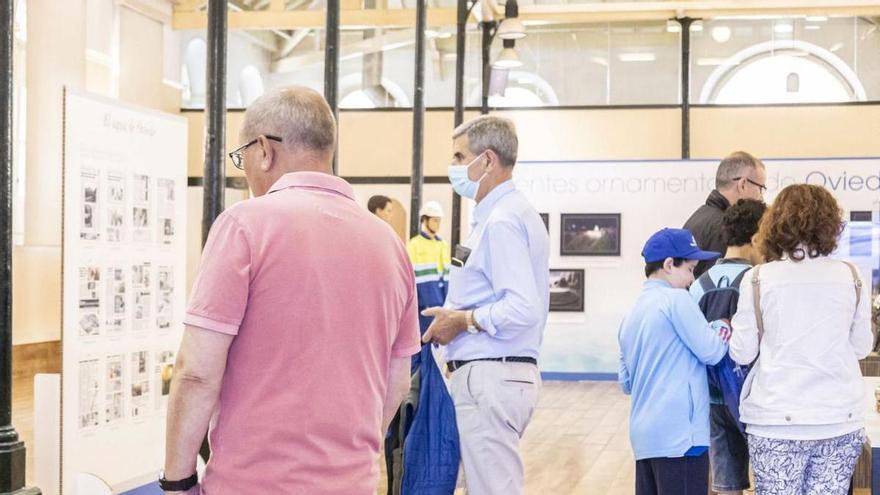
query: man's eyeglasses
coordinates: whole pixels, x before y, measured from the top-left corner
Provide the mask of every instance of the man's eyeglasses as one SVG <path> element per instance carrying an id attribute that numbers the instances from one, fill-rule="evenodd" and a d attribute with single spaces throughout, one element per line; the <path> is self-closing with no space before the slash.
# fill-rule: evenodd
<path id="1" fill-rule="evenodd" d="M 240 170 L 243 170 L 242 159 L 244 151 L 250 146 L 258 142 L 259 138 L 256 138 L 241 146 L 228 154 L 234 166 Z M 269 135 L 264 135 L 265 138 L 279 142 L 283 142 L 280 137 Z"/>
<path id="2" fill-rule="evenodd" d="M 764 185 L 752 180 L 748 178 L 741 177 L 737 177 L 732 179 L 732 181 L 736 181 L 744 179 L 749 183 L 759 188 L 762 194 L 767 191 L 767 187 Z"/>

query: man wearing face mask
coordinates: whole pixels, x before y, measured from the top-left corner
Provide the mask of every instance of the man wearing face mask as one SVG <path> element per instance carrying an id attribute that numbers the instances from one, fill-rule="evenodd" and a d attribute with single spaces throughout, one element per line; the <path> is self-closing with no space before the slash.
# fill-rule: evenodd
<path id="1" fill-rule="evenodd" d="M 462 196 L 476 201 L 471 233 L 465 244 L 453 248 L 448 297 L 442 308 L 429 308 L 421 313 L 435 319 L 423 336 L 423 341 L 445 344 L 461 447 L 461 454 L 468 494 L 523 494 L 524 470 L 518 444 L 531 418 L 542 385 L 537 362 L 549 305 L 549 238 L 541 218 L 512 180 L 517 153 L 518 141 L 513 123 L 507 119 L 491 116 L 482 116 L 460 126 L 453 134 L 453 164 L 448 171 L 454 189 Z"/>

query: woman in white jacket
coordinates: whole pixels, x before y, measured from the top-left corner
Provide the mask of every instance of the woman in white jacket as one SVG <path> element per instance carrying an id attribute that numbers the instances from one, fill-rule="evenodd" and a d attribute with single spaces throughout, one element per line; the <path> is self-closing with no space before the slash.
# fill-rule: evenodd
<path id="1" fill-rule="evenodd" d="M 732 321 L 733 335 L 730 344 L 730 356 L 739 364 L 749 364 L 757 359 L 742 391 L 740 413 L 747 428 L 750 455 L 756 479 L 756 491 L 758 495 L 795 494 L 845 494 L 865 438 L 863 426 L 864 387 L 858 361 L 870 352 L 873 340 L 870 325 L 870 294 L 851 265 L 828 257 L 836 247 L 843 223 L 842 212 L 833 196 L 823 187 L 808 185 L 793 185 L 784 189 L 763 218 L 756 240 L 768 263 L 751 270 L 742 282 L 737 312 Z"/>

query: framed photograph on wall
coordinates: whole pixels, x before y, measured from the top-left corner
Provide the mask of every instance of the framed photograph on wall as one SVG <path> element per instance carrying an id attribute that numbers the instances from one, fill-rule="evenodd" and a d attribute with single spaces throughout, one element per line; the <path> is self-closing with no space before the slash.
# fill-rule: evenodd
<path id="1" fill-rule="evenodd" d="M 621 214 L 561 214 L 561 232 L 560 255 L 565 256 L 619 256 L 621 251 Z"/>
<path id="2" fill-rule="evenodd" d="M 547 213 L 539 213 L 540 216 L 543 222 L 548 233 L 549 235 L 549 214 Z"/>
<path id="3" fill-rule="evenodd" d="M 583 312 L 585 304 L 585 273 L 584 269 L 550 269 L 549 283 L 550 299 L 550 306 L 549 311 L 554 312 Z"/>

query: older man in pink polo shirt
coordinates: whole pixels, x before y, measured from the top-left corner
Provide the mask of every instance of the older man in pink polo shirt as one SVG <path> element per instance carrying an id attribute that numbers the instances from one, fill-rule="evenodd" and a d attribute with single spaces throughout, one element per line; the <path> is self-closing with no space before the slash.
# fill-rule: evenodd
<path id="1" fill-rule="evenodd" d="M 336 127 L 330 108 L 319 94 L 304 88 L 287 88 L 264 95 L 246 112 L 240 136 L 242 145 L 230 155 L 235 165 L 243 168 L 255 198 L 234 205 L 218 217 L 211 230 L 185 318 L 186 329 L 175 369 L 168 412 L 166 463 L 160 484 L 167 493 L 218 495 L 360 495 L 375 494 L 378 477 L 377 463 L 382 435 L 409 387 L 410 356 L 420 351 L 414 276 L 404 245 L 389 226 L 357 205 L 350 184 L 331 174 Z M 200 486 L 193 479 L 197 452 L 208 425 L 212 455 Z"/>

